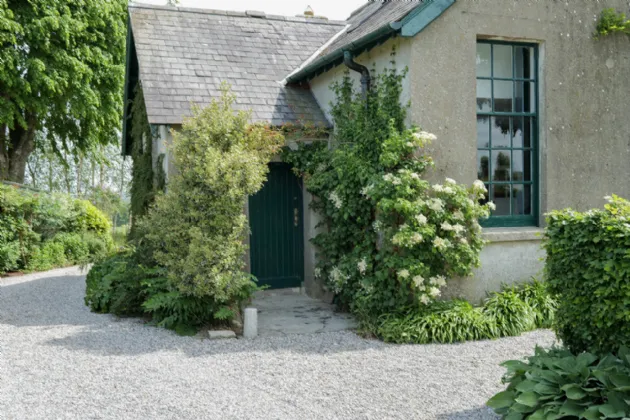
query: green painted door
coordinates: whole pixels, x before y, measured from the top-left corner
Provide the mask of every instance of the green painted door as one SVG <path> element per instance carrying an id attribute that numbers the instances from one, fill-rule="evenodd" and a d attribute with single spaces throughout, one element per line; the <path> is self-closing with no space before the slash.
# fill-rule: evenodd
<path id="1" fill-rule="evenodd" d="M 299 180 L 292 172 L 290 166 L 284 163 L 269 163 L 270 169 L 267 181 L 261 190 L 249 198 L 249 218 L 251 231 L 250 242 L 250 252 L 251 272 L 258 280 L 258 285 L 267 285 L 271 288 L 280 288 L 299 287 L 303 279 L 303 213 L 302 190 Z"/>

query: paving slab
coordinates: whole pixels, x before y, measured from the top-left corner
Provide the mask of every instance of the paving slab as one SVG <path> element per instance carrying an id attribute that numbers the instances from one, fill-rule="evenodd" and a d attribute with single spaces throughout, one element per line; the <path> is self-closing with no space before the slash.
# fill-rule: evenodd
<path id="1" fill-rule="evenodd" d="M 291 290 L 267 291 L 256 296 L 250 306 L 258 309 L 258 336 L 274 336 L 290 334 L 307 334 L 350 330 L 356 328 L 356 322 L 350 314 L 335 311 L 335 306 L 307 296 L 292 289 Z"/>

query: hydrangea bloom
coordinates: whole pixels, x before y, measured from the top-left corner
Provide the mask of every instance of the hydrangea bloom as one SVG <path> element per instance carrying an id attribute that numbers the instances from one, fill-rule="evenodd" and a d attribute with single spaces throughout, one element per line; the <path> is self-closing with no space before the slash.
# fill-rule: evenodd
<path id="1" fill-rule="evenodd" d="M 455 194 L 456 191 L 452 188 L 448 186 L 444 187 L 443 188 L 443 192 L 447 194 L 451 195 Z"/>
<path id="2" fill-rule="evenodd" d="M 444 191 L 444 187 L 442 185 L 438 184 L 434 184 L 433 186 L 432 184 L 432 189 L 437 192 L 442 192 Z"/>
<path id="3" fill-rule="evenodd" d="M 456 185 L 456 181 L 454 179 L 450 178 L 446 178 L 445 181 L 445 183 L 453 185 Z"/>
<path id="4" fill-rule="evenodd" d="M 459 210 L 458 210 L 454 212 L 452 216 L 454 220 L 464 220 L 464 216 L 462 212 Z"/>
<path id="5" fill-rule="evenodd" d="M 334 191 L 329 194 L 329 198 L 330 200 L 337 209 L 339 209 L 343 206 L 343 202 L 336 191 Z"/>
<path id="6" fill-rule="evenodd" d="M 441 229 L 445 231 L 449 231 L 453 230 L 453 226 L 448 222 L 447 223 L 446 221 L 441 224 Z"/>
<path id="7" fill-rule="evenodd" d="M 365 274 L 365 273 L 367 269 L 367 262 L 365 258 L 364 258 L 358 262 L 357 266 L 358 270 L 361 274 Z"/>
<path id="8" fill-rule="evenodd" d="M 490 201 L 487 204 L 489 209 L 493 211 L 496 210 L 496 206 L 494 202 Z"/>
<path id="9" fill-rule="evenodd" d="M 408 270 L 407 269 L 403 269 L 399 271 L 397 273 L 400 278 L 406 279 L 408 278 L 410 274 Z"/>
<path id="10" fill-rule="evenodd" d="M 433 199 L 429 202 L 428 207 L 432 210 L 436 212 L 442 212 L 444 204 L 442 200 L 438 198 L 434 198 L 436 199 Z"/>
<path id="11" fill-rule="evenodd" d="M 487 190 L 484 183 L 480 180 L 476 180 L 473 184 L 473 190 L 479 192 L 486 193 L 487 191 Z"/>
<path id="12" fill-rule="evenodd" d="M 464 232 L 465 231 L 465 227 L 459 224 L 456 224 L 452 226 L 452 230 L 458 235 Z"/>
<path id="13" fill-rule="evenodd" d="M 423 240 L 423 239 L 422 235 L 417 232 L 415 232 L 410 238 L 411 245 L 412 244 L 417 244 L 422 242 Z"/>
<path id="14" fill-rule="evenodd" d="M 446 280 L 444 276 L 438 275 L 439 276 L 432 277 L 429 279 L 429 283 L 434 286 L 438 287 L 442 287 L 446 285 Z"/>
<path id="15" fill-rule="evenodd" d="M 428 142 L 437 140 L 437 137 L 433 134 L 425 131 L 421 131 L 413 134 L 414 138 L 415 138 L 424 142 Z"/>
<path id="16" fill-rule="evenodd" d="M 424 288 L 423 283 L 424 283 L 424 279 L 422 276 L 418 275 L 417 275 L 415 276 L 414 276 L 412 280 L 413 280 L 415 286 L 420 289 L 421 287 Z"/>
<path id="17" fill-rule="evenodd" d="M 440 296 L 441 293 L 439 289 L 435 287 L 433 287 L 429 289 L 429 293 L 433 298 Z"/>
<path id="18" fill-rule="evenodd" d="M 419 299 L 421 303 L 425 304 L 423 305 L 428 305 L 431 301 L 429 297 L 426 295 L 422 295 Z"/>
<path id="19" fill-rule="evenodd" d="M 450 240 L 438 237 L 437 237 L 433 239 L 433 244 L 437 249 L 441 250 L 445 250 L 451 246 Z"/>
<path id="20" fill-rule="evenodd" d="M 415 216 L 415 218 L 420 225 L 423 225 L 427 223 L 427 218 L 423 214 L 419 214 Z"/>

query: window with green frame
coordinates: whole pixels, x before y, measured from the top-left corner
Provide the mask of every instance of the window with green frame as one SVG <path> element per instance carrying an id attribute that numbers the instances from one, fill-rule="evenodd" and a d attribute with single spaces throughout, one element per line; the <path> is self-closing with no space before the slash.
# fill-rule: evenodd
<path id="1" fill-rule="evenodd" d="M 538 50 L 536 44 L 512 43 L 478 40 L 476 53 L 477 105 L 477 177 L 485 183 L 488 190 L 487 200 L 493 201 L 496 207 L 490 218 L 482 223 L 483 226 L 535 226 L 538 222 L 538 155 L 537 148 L 538 126 Z"/>

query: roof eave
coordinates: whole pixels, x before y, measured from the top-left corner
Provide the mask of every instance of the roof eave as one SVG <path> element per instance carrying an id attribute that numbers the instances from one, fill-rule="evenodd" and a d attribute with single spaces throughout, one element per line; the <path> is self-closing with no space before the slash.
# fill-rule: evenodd
<path id="1" fill-rule="evenodd" d="M 284 80 L 288 83 L 296 83 L 310 79 L 323 72 L 330 66 L 335 66 L 342 63 L 344 51 L 349 51 L 355 56 L 368 49 L 382 42 L 397 33 L 404 37 L 413 37 L 423 30 L 443 13 L 447 9 L 454 4 L 456 0 L 427 0 L 420 6 L 414 9 L 400 21 L 390 23 L 343 47 L 339 48 L 290 75 Z"/>
<path id="2" fill-rule="evenodd" d="M 299 71 L 289 76 L 284 80 L 288 83 L 297 83 L 312 78 L 323 69 L 332 64 L 338 64 L 342 62 L 344 51 L 350 51 L 356 54 L 360 51 L 367 49 L 373 44 L 388 38 L 401 29 L 395 22 L 394 24 L 388 24 L 345 46 L 337 49 L 323 57 L 316 60 Z"/>

